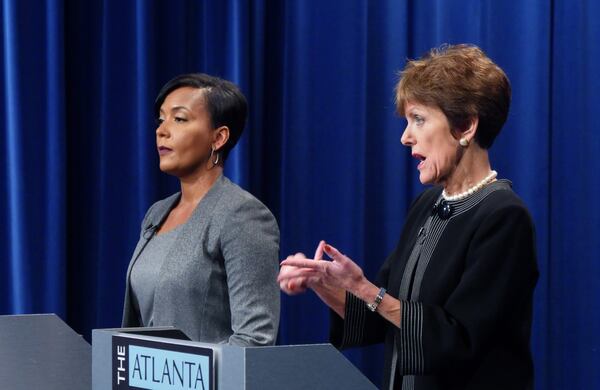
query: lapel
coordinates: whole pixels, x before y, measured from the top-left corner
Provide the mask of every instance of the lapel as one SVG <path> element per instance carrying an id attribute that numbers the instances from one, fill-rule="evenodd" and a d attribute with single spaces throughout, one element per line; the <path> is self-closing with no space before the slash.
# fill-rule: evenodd
<path id="1" fill-rule="evenodd" d="M 148 217 L 142 232 L 141 237 L 134 251 L 132 258 L 131 265 L 136 261 L 142 251 L 153 236 L 156 230 L 166 218 L 171 210 L 175 207 L 179 200 L 181 195 L 179 192 L 165 199 L 164 201 L 157 204 Z"/>
<path id="2" fill-rule="evenodd" d="M 154 234 L 155 230 L 166 217 L 170 211 L 177 203 L 180 197 L 180 193 L 177 193 L 156 204 L 152 208 L 144 222 L 140 239 L 137 244 L 131 259 L 129 263 L 126 276 L 125 301 L 123 319 L 123 326 L 127 327 L 140 325 L 130 306 L 130 280 L 132 268 L 139 256 Z"/>
<path id="3" fill-rule="evenodd" d="M 176 241 L 169 251 L 161 267 L 159 280 L 154 291 L 154 307 L 162 301 L 158 299 L 162 290 L 163 281 L 167 279 L 167 275 L 172 275 L 172 269 L 177 269 L 180 264 L 194 260 L 201 254 L 202 248 L 201 237 L 203 237 L 215 209 L 227 187 L 230 182 L 227 178 L 221 175 L 206 194 L 200 201 L 194 210 L 188 221 L 187 220 L 179 233 L 178 233 Z M 161 223 L 168 214 L 169 209 L 162 218 Z"/>
<path id="4" fill-rule="evenodd" d="M 188 221 L 185 222 L 175 244 L 169 254 L 168 258 L 172 257 L 172 256 L 177 249 L 183 248 L 182 245 L 186 245 L 191 237 L 201 237 L 207 226 L 213 214 L 213 211 L 221 198 L 229 180 L 222 175 L 215 181 L 215 183 L 200 201 L 194 210 Z"/>

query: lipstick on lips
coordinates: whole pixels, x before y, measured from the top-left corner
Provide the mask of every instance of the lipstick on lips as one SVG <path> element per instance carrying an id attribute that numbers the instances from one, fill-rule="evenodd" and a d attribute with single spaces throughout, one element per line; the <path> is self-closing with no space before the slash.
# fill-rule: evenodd
<path id="1" fill-rule="evenodd" d="M 158 149 L 159 155 L 164 155 L 169 153 L 173 150 L 165 146 L 158 146 Z"/>
<path id="2" fill-rule="evenodd" d="M 419 165 L 418 163 L 417 169 L 421 169 L 423 166 L 426 159 L 427 158 L 417 153 L 412 153 L 412 157 L 416 158 L 416 159 L 420 160 Z"/>

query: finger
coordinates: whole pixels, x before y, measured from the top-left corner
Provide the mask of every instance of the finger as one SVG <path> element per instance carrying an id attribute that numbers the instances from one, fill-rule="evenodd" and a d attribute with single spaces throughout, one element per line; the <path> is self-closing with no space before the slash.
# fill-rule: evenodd
<path id="1" fill-rule="evenodd" d="M 306 257 L 303 253 L 299 252 L 293 255 L 288 255 L 285 259 L 280 262 L 282 262 L 289 259 L 300 258 L 306 258 Z"/>
<path id="2" fill-rule="evenodd" d="M 284 292 L 289 295 L 296 295 L 302 293 L 306 291 L 306 287 L 304 285 L 300 284 L 297 285 L 295 284 L 290 285 L 289 282 L 281 282 L 280 285 L 280 289 Z"/>
<path id="3" fill-rule="evenodd" d="M 292 294 L 290 293 L 292 292 L 288 287 L 289 280 L 288 279 L 284 279 L 286 280 L 279 281 L 279 286 L 281 290 L 288 294 Z"/>
<path id="4" fill-rule="evenodd" d="M 281 266 L 278 276 L 278 280 L 281 278 L 285 278 L 289 273 L 294 267 L 288 266 L 282 265 L 284 266 Z"/>
<path id="5" fill-rule="evenodd" d="M 286 259 L 280 261 L 282 262 L 288 259 L 290 259 L 294 258 L 294 255 L 290 255 L 286 257 Z"/>
<path id="6" fill-rule="evenodd" d="M 307 278 L 305 277 L 301 277 L 299 278 L 295 278 L 291 280 L 288 281 L 288 288 L 292 291 L 302 291 L 306 290 L 306 282 Z"/>
<path id="7" fill-rule="evenodd" d="M 285 279 L 280 281 L 279 284 L 282 290 L 295 290 L 297 289 L 306 283 L 307 278 L 305 277 L 293 277 L 295 278 Z"/>
<path id="8" fill-rule="evenodd" d="M 323 246 L 325 245 L 325 241 L 323 240 L 321 240 L 318 245 L 317 250 L 316 248 L 315 254 L 313 258 L 316 260 L 322 260 L 323 258 Z"/>
<path id="9" fill-rule="evenodd" d="M 325 271 L 328 263 L 330 263 L 329 261 L 319 260 L 297 259 L 287 259 L 280 264 L 283 266 L 291 266 L 303 268 L 307 268 L 323 272 Z"/>
<path id="10" fill-rule="evenodd" d="M 287 258 L 281 261 L 280 264 L 281 265 L 282 265 L 284 261 L 295 259 L 299 259 L 302 260 L 307 259 L 305 255 L 301 253 L 295 253 L 297 254 L 287 256 Z"/>
<path id="11" fill-rule="evenodd" d="M 312 269 L 306 268 L 288 267 L 288 269 L 280 273 L 277 278 L 277 281 L 280 282 L 282 281 L 300 277 L 310 277 L 316 275 L 318 272 Z"/>
<path id="12" fill-rule="evenodd" d="M 329 244 L 325 244 L 323 248 L 326 254 L 332 259 L 338 261 L 343 261 L 344 259 L 344 255 L 335 248 Z"/>

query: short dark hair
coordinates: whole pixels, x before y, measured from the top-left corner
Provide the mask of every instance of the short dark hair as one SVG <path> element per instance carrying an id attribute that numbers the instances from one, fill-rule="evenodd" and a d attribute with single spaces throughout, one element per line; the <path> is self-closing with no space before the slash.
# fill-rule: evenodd
<path id="1" fill-rule="evenodd" d="M 502 69 L 498 66 L 477 46 L 461 44 L 462 45 L 444 45 L 431 51 L 421 59 L 409 61 L 401 74 L 401 78 L 396 88 L 396 107 L 399 114 L 404 116 L 406 103 L 410 101 L 438 107 L 447 118 L 453 131 L 464 131 L 472 118 L 478 117 L 479 121 L 475 140 L 482 148 L 487 149 L 491 147 L 507 118 L 511 99 L 511 88 L 508 78 Z"/>
<path id="2" fill-rule="evenodd" d="M 167 82 L 161 89 L 154 103 L 154 114 L 158 118 L 160 114 L 160 109 L 167 96 L 174 90 L 184 87 L 190 87 L 204 90 L 204 95 L 206 106 L 210 116 L 211 123 L 214 129 L 223 126 L 227 126 L 230 131 L 229 138 L 225 145 L 221 148 L 221 157 L 224 162 L 229 153 L 237 143 L 240 138 L 246 122 L 247 114 L 247 100 L 238 87 L 232 82 L 213 76 L 201 73 L 194 73 L 190 74 L 183 74 L 176 77 Z"/>

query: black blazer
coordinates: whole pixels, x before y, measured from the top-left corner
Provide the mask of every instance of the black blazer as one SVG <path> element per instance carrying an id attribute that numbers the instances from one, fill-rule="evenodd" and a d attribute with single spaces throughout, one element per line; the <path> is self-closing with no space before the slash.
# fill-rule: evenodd
<path id="1" fill-rule="evenodd" d="M 421 194 L 409 211 L 398 245 L 385 262 L 378 276 L 378 283 L 397 299 L 409 258 L 425 225 L 432 230 L 422 245 L 431 247 L 428 262 L 407 275 L 413 278 L 411 285 L 418 284 L 421 269 L 419 290 L 402 300 L 401 327 L 397 328 L 377 314 L 367 311 L 363 302 L 348 294 L 344 320 L 332 313 L 331 341 L 340 348 L 385 342 L 384 388 L 389 388 L 393 354 L 396 349 L 395 388 L 400 388 L 404 376 L 408 376 L 415 389 L 533 389 L 533 367 L 529 345 L 531 328 L 533 291 L 538 277 L 533 223 L 525 206 L 511 189 L 509 181 L 497 181 L 465 201 L 453 202 L 455 212 L 445 223 L 431 210 L 440 198 L 441 188 L 432 188 Z M 427 258 L 425 249 L 420 256 Z M 426 224 L 431 216 L 431 225 Z"/>

